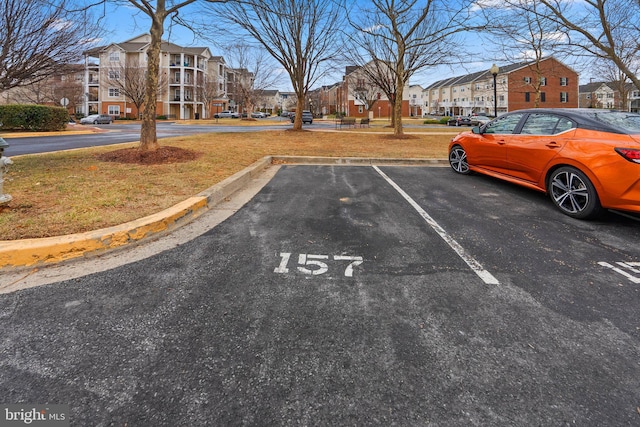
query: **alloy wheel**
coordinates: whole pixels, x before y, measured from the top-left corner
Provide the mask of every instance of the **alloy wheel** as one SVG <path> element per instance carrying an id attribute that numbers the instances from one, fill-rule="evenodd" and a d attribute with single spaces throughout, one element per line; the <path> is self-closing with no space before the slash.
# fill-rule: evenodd
<path id="1" fill-rule="evenodd" d="M 450 165 L 455 172 L 462 174 L 469 174 L 469 166 L 467 160 L 467 156 L 465 150 L 460 146 L 455 145 L 451 150 L 449 156 L 449 161 Z"/>
<path id="2" fill-rule="evenodd" d="M 595 188 L 588 178 L 580 171 L 571 167 L 563 167 L 554 172 L 549 180 L 548 191 L 553 201 L 560 210 L 564 213 L 575 218 L 585 219 L 595 217 L 600 214 L 602 210 Z"/>

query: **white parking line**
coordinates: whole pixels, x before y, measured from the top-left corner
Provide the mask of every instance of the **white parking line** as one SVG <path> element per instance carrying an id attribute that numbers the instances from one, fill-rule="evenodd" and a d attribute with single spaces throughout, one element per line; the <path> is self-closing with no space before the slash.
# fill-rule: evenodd
<path id="1" fill-rule="evenodd" d="M 406 200 L 440 236 L 460 257 L 486 284 L 498 285 L 499 281 L 490 273 L 482 267 L 482 265 L 466 252 L 464 248 L 456 241 L 421 207 L 401 188 L 383 172 L 376 166 L 372 167 Z"/>

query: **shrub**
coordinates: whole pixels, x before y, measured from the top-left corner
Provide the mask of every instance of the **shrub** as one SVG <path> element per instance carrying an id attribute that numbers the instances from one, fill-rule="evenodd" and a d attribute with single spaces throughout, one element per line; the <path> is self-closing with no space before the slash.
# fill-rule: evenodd
<path id="1" fill-rule="evenodd" d="M 424 120 L 423 124 L 442 124 L 441 120 L 439 119 L 428 119 Z"/>
<path id="2" fill-rule="evenodd" d="M 65 129 L 66 125 L 69 121 L 69 115 L 67 110 L 61 107 L 55 107 L 40 105 L 4 105 L 0 107 L 0 130 L 7 130 L 49 131 L 56 131 Z"/>
<path id="3" fill-rule="evenodd" d="M 451 118 L 447 116 L 444 117 L 442 117 L 439 121 L 440 124 L 447 124 L 449 119 Z"/>

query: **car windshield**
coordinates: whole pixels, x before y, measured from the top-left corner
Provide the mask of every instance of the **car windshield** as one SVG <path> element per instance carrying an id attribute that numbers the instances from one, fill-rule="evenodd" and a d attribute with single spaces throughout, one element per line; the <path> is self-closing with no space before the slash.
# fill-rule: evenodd
<path id="1" fill-rule="evenodd" d="M 640 134 L 640 115 L 638 114 L 624 112 L 610 111 L 596 111 L 585 113 L 589 116 L 594 119 L 623 130 L 631 134 Z"/>

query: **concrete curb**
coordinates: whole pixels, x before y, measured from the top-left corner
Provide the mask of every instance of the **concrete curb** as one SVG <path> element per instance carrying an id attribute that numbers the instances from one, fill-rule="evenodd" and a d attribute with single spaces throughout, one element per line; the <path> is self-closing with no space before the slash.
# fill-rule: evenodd
<path id="1" fill-rule="evenodd" d="M 258 177 L 273 164 L 380 165 L 437 166 L 449 163 L 442 159 L 394 159 L 344 158 L 293 156 L 268 156 L 263 158 L 237 173 L 191 198 L 155 214 L 119 225 L 98 230 L 55 237 L 9 241 L 0 241 L 0 270 L 5 270 L 46 265 L 81 257 L 96 255 L 128 245 L 142 242 L 147 239 L 163 235 L 191 221 L 247 185 L 252 180 Z"/>

